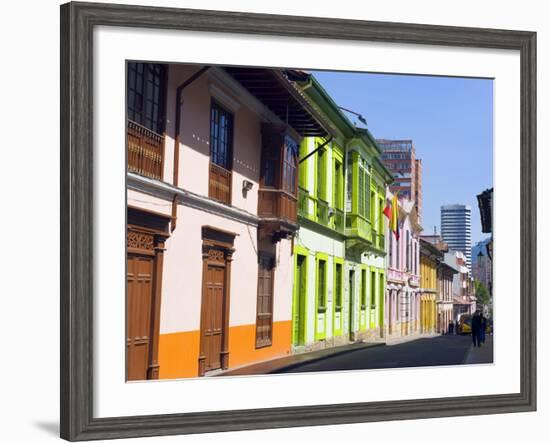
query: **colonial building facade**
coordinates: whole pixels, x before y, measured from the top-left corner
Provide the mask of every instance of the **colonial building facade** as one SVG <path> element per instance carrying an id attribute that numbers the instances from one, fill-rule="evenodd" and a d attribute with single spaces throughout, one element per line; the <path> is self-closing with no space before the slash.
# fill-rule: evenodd
<path id="1" fill-rule="evenodd" d="M 476 309 L 476 301 L 473 280 L 467 267 L 466 255 L 459 251 L 451 250 L 445 254 L 444 259 L 446 263 L 457 271 L 453 278 L 452 288 L 453 296 L 453 316 L 455 321 L 459 321 L 461 316 L 465 314 L 469 315 L 474 313 Z"/>
<path id="2" fill-rule="evenodd" d="M 449 324 L 455 321 L 453 317 L 453 308 L 452 285 L 455 274 L 457 274 L 457 270 L 446 263 L 442 260 L 438 264 L 437 274 L 438 284 L 437 315 L 437 332 L 444 334 L 449 331 Z"/>
<path id="3" fill-rule="evenodd" d="M 443 258 L 443 254 L 438 250 L 436 246 L 421 238 L 419 239 L 420 249 L 420 270 L 421 292 L 421 317 L 420 321 L 421 327 L 421 333 L 433 333 L 437 331 L 438 327 L 438 320 L 437 303 L 439 298 L 438 277 L 438 264 Z"/>
<path id="4" fill-rule="evenodd" d="M 298 352 L 338 345 L 365 339 L 380 339 L 383 334 L 385 280 L 385 235 L 387 222 L 382 214 L 386 188 L 392 177 L 379 160 L 380 152 L 370 133 L 365 129 L 356 128 L 338 108 L 313 77 L 300 77 L 303 73 L 296 72 L 296 80 L 304 95 L 314 108 L 332 124 L 336 135 L 324 138 L 312 137 L 304 139 L 300 146 L 299 187 L 298 196 L 298 223 L 300 227 L 294 242 L 293 349 Z"/>
<path id="5" fill-rule="evenodd" d="M 292 301 L 294 262 L 292 246 L 298 227 L 298 151 L 303 138 L 310 137 L 328 137 L 331 132 L 318 113 L 298 92 L 287 71 L 277 70 L 140 63 L 127 63 L 127 138 L 128 160 L 127 185 L 127 379 L 132 380 L 199 376 L 290 353 L 293 333 Z"/>
<path id="6" fill-rule="evenodd" d="M 415 205 L 413 201 L 404 198 L 399 200 L 398 217 L 398 236 L 388 229 L 387 287 L 385 304 L 386 308 L 386 334 L 388 338 L 401 337 L 420 333 L 421 327 L 421 300 L 420 277 L 420 255 L 419 235 L 423 228 L 418 223 Z M 391 200 L 392 196 L 388 191 L 387 199 Z"/>

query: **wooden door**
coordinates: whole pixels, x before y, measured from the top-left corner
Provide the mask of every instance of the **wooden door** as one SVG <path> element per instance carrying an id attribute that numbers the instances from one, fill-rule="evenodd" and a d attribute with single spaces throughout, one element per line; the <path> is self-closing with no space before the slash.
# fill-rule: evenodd
<path id="1" fill-rule="evenodd" d="M 153 257 L 134 255 L 129 254 L 127 258 L 127 370 L 127 380 L 147 380 L 151 340 L 151 320 L 153 285 L 153 267 L 154 261 Z"/>
<path id="2" fill-rule="evenodd" d="M 305 310 L 306 288 L 306 280 L 307 276 L 306 267 L 306 256 L 302 255 L 297 255 L 296 260 L 295 278 L 296 292 L 294 308 L 294 344 L 301 345 L 305 343 Z"/>
<path id="3" fill-rule="evenodd" d="M 258 273 L 257 304 L 256 333 L 256 348 L 272 345 L 273 309 L 274 261 L 274 257 L 270 254 L 259 252 L 259 259 Z"/>
<path id="4" fill-rule="evenodd" d="M 204 361 L 204 368 L 207 371 L 222 368 L 221 356 L 223 344 L 224 326 L 224 317 L 225 275 L 226 269 L 224 264 L 214 264 L 208 263 L 206 267 L 205 285 L 203 297 L 203 312 L 204 318 L 203 327 L 201 333 L 201 340 L 203 341 Z"/>

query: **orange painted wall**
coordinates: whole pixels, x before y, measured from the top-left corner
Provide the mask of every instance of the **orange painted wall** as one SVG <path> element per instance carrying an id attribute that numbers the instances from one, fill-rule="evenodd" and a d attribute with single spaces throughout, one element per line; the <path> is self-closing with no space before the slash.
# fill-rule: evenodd
<path id="1" fill-rule="evenodd" d="M 200 341 L 200 330 L 176 333 L 164 334 L 159 335 L 159 363 L 160 367 L 159 374 L 159 379 L 170 379 L 194 377 L 198 377 L 198 361 Z"/>
<path id="2" fill-rule="evenodd" d="M 229 367 L 232 368 L 256 362 L 290 354 L 292 325 L 292 321 L 287 321 L 273 322 L 273 328 L 272 345 L 264 348 L 256 349 L 255 344 L 256 324 L 230 327 L 229 335 Z"/>
<path id="3" fill-rule="evenodd" d="M 288 321 L 274 322 L 273 329 L 272 346 L 256 349 L 255 344 L 255 324 L 235 326 L 229 328 L 228 344 L 229 350 L 229 368 L 241 366 L 290 354 L 292 322 Z M 159 379 L 168 379 L 198 377 L 198 360 L 200 348 L 200 330 L 176 333 L 161 334 L 159 338 L 159 362 L 160 368 Z"/>

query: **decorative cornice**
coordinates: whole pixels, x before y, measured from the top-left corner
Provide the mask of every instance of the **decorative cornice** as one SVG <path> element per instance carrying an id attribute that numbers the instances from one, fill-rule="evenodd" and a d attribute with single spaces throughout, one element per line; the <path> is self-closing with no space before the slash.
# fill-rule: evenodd
<path id="1" fill-rule="evenodd" d="M 257 216 L 241 209 L 218 202 L 205 196 L 199 195 L 183 189 L 175 187 L 165 182 L 138 175 L 138 174 L 127 172 L 127 188 L 154 196 L 171 202 L 176 194 L 177 195 L 179 204 L 213 214 L 225 217 L 238 222 L 257 227 L 260 220 Z"/>

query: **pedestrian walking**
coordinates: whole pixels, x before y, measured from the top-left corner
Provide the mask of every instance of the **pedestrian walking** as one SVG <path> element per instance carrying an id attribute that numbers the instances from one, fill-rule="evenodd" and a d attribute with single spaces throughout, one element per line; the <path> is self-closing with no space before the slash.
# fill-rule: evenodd
<path id="1" fill-rule="evenodd" d="M 481 319 L 480 312 L 476 311 L 471 320 L 471 330 L 473 346 L 476 347 L 480 347 L 481 345 L 480 339 L 481 323 Z"/>
<path id="2" fill-rule="evenodd" d="M 455 322 L 455 326 L 454 331 L 457 336 L 460 333 L 459 328 L 459 323 L 457 319 Z"/>
<path id="3" fill-rule="evenodd" d="M 487 320 L 483 313 L 480 313 L 480 343 L 484 345 L 486 332 L 487 324 Z"/>
<path id="4" fill-rule="evenodd" d="M 454 333 L 454 323 L 453 321 L 449 321 L 448 328 L 448 333 L 449 335 L 453 335 Z"/>

